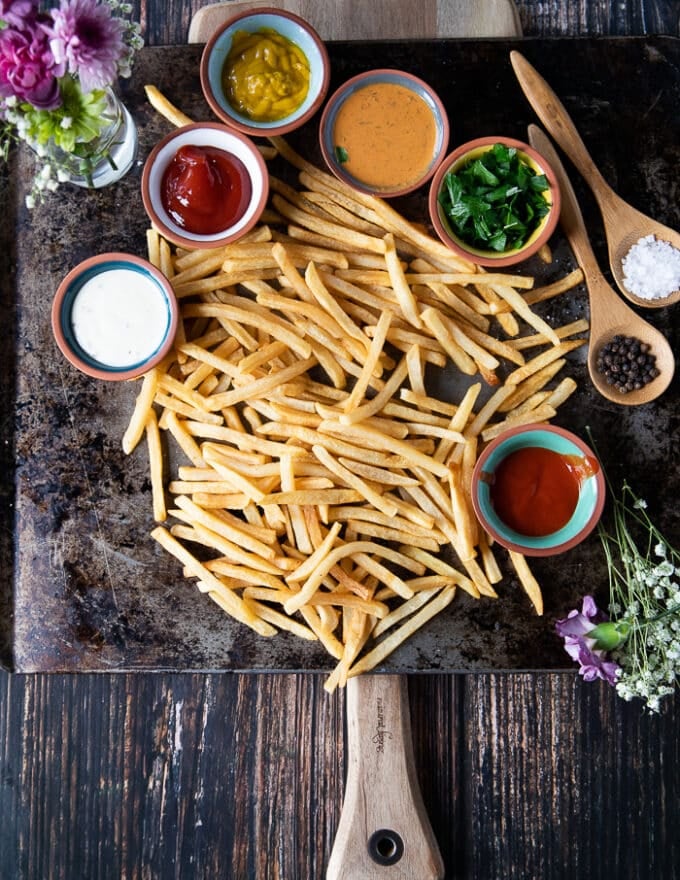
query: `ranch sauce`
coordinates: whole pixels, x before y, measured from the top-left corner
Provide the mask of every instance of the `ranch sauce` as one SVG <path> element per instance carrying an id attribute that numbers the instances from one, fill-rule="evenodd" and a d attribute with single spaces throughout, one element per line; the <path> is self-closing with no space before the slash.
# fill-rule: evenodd
<path id="1" fill-rule="evenodd" d="M 71 322 L 75 339 L 85 353 L 100 363 L 117 368 L 129 367 L 144 361 L 155 353 L 163 342 L 168 328 L 169 312 L 164 294 L 152 278 L 131 269 L 111 269 L 99 273 L 86 281 L 74 298 L 71 314 Z"/>
<path id="2" fill-rule="evenodd" d="M 343 169 L 361 182 L 374 187 L 389 189 L 409 185 L 425 175 L 432 161 L 436 143 L 437 131 L 432 112 L 423 98 L 400 84 L 384 82 L 360 87 L 347 98 L 338 111 L 333 128 L 333 143 L 336 150 L 344 150 Z"/>

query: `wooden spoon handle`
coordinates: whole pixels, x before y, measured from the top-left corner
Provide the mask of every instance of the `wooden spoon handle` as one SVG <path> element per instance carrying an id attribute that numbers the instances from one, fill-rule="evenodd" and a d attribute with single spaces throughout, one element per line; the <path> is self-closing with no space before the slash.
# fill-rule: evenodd
<path id="1" fill-rule="evenodd" d="M 528 125 L 528 135 L 530 144 L 543 156 L 553 169 L 559 183 L 561 197 L 560 224 L 579 264 L 589 276 L 601 274 L 589 238 L 575 192 L 564 168 L 552 144 L 545 134 L 538 126 Z"/>
<path id="2" fill-rule="evenodd" d="M 413 880 L 441 880 L 444 875 L 443 862 L 426 813 L 416 777 L 412 746 L 406 679 L 396 675 L 364 675 L 349 679 L 347 686 L 347 729 L 348 766 L 345 796 L 337 834 L 327 870 L 327 880 Z"/>
<path id="3" fill-rule="evenodd" d="M 550 133 L 592 188 L 596 197 L 610 195 L 612 191 L 592 159 L 567 111 L 553 90 L 521 53 L 513 49 L 510 54 L 511 63 L 522 90 L 536 113 Z"/>

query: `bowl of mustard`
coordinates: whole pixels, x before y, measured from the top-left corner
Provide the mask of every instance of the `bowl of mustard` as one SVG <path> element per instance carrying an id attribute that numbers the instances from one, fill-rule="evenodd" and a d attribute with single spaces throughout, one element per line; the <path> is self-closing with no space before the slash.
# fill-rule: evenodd
<path id="1" fill-rule="evenodd" d="M 268 136 L 285 134 L 299 127 L 309 120 L 320 107 L 327 93 L 330 79 L 330 62 L 326 46 L 314 29 L 301 17 L 283 10 L 261 8 L 239 13 L 223 24 L 207 42 L 201 58 L 200 75 L 203 94 L 212 110 L 221 121 L 251 136 Z"/>

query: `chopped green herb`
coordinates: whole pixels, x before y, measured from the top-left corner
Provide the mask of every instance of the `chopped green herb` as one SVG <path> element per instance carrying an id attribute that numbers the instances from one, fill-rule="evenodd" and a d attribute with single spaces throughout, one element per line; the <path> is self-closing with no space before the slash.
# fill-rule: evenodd
<path id="1" fill-rule="evenodd" d="M 520 248 L 528 239 L 551 208 L 542 194 L 550 188 L 545 175 L 538 174 L 521 159 L 516 148 L 498 143 L 480 157 L 471 161 L 455 173 L 450 172 L 445 176 L 439 198 L 442 209 L 454 233 L 467 244 L 481 250 L 504 252 Z"/>
<path id="2" fill-rule="evenodd" d="M 347 150 L 343 147 L 339 146 L 335 146 L 335 152 L 336 160 L 341 164 L 346 163 L 349 158 Z"/>

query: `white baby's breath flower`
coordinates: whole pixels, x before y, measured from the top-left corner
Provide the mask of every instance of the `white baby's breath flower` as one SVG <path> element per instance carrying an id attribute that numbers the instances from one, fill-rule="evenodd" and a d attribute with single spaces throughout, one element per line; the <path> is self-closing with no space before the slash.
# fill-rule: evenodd
<path id="1" fill-rule="evenodd" d="M 33 210 L 35 206 L 35 199 L 33 195 L 34 194 L 28 194 L 25 198 L 25 202 L 26 206 L 29 210 Z"/>
<path id="2" fill-rule="evenodd" d="M 629 627 L 627 637 L 610 653 L 611 659 L 620 666 L 621 671 L 616 683 L 617 695 L 626 700 L 641 698 L 650 712 L 659 712 L 662 699 L 675 691 L 675 685 L 680 678 L 680 585 L 676 580 L 680 566 L 680 552 L 671 546 L 650 519 L 645 501 L 637 497 L 626 482 L 619 496 L 612 490 L 614 498 L 613 528 L 609 532 L 601 520 L 598 529 L 608 563 L 610 620 L 614 623 L 623 623 Z"/>
<path id="3" fill-rule="evenodd" d="M 63 130 L 68 130 L 72 127 L 73 121 L 72 117 L 66 116 L 61 120 L 60 126 Z"/>

